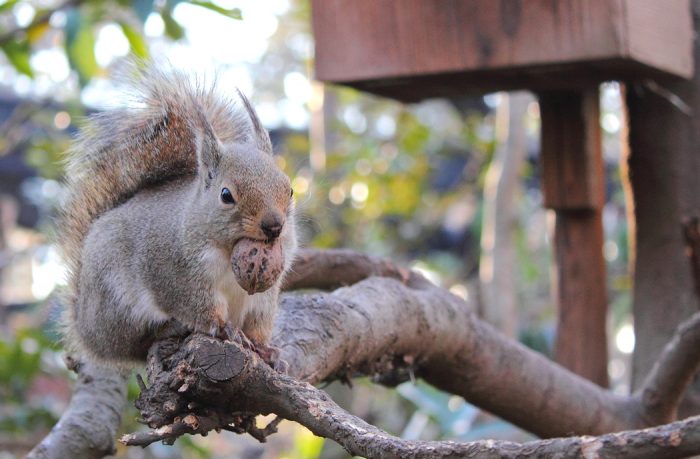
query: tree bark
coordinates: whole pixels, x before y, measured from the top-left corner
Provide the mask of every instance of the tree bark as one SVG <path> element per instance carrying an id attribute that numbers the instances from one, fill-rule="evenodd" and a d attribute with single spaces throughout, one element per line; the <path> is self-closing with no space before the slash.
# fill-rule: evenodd
<path id="1" fill-rule="evenodd" d="M 682 225 L 685 218 L 700 216 L 700 181 L 697 176 L 700 170 L 700 157 L 697 150 L 700 139 L 700 66 L 700 49 L 696 37 L 694 50 L 695 60 L 695 75 L 692 80 L 654 81 L 627 84 L 626 98 L 629 122 L 629 156 L 627 160 L 633 202 L 627 202 L 633 209 L 635 222 L 630 227 L 634 272 L 633 306 L 636 341 L 633 363 L 632 387 L 638 387 L 649 372 L 660 351 L 679 323 L 698 310 L 699 303 L 694 288 L 691 266 L 684 245 Z M 699 29 L 700 1 L 693 0 L 692 4 L 695 29 Z"/>

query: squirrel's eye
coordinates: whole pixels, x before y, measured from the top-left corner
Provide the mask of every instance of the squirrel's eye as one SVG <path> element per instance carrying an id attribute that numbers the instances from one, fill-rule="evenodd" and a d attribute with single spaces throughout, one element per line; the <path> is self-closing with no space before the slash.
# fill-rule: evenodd
<path id="1" fill-rule="evenodd" d="M 295 190 L 291 189 L 290 194 L 290 198 L 293 197 L 294 193 L 294 191 Z"/>
<path id="2" fill-rule="evenodd" d="M 235 204 L 236 202 L 231 192 L 228 188 L 223 188 L 221 192 L 221 200 L 223 203 L 230 204 Z"/>

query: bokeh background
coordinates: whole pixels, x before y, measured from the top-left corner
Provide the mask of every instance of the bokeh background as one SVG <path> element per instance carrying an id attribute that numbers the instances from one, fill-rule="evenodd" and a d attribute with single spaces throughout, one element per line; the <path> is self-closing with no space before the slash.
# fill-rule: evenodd
<path id="1" fill-rule="evenodd" d="M 249 96 L 272 137 L 279 165 L 290 175 L 298 202 L 304 245 L 319 247 L 347 247 L 386 257 L 413 268 L 482 309 L 489 307 L 481 292 L 488 279 L 488 254 L 481 250 L 494 230 L 484 223 L 488 212 L 493 212 L 495 186 L 509 179 L 514 190 L 508 206 L 512 252 L 511 272 L 496 273 L 513 277 L 515 288 L 507 294 L 517 306 L 517 314 L 508 313 L 510 333 L 530 347 L 549 355 L 554 337 L 555 315 L 549 280 L 551 261 L 548 212 L 543 209 L 539 178 L 539 110 L 534 96 L 502 93 L 475 98 L 429 100 L 412 106 L 313 81 L 313 40 L 308 2 L 301 0 L 63 0 L 0 0 L 0 373 L 0 459 L 22 457 L 53 425 L 69 401 L 72 375 L 65 369 L 55 319 L 62 307 L 55 293 L 64 281 L 63 265 L 52 241 L 54 217 L 62 199 L 62 157 L 83 117 L 120 104 L 119 93 L 111 78 L 129 54 L 160 59 L 200 74 L 216 75 L 220 88 L 233 93 L 236 86 Z M 342 405 L 368 421 L 404 438 L 473 440 L 482 438 L 527 439 L 529 435 L 451 395 L 437 391 L 418 380 L 389 389 L 359 378 L 351 389 L 335 383 L 326 388 Z M 618 172 L 624 123 L 618 84 L 610 83 L 601 87 L 602 115 L 607 182 L 607 202 L 604 210 L 605 252 L 610 280 L 610 374 L 613 389 L 626 393 L 629 384 L 628 359 L 635 345 L 631 323 L 625 201 Z M 347 453 L 293 423 L 285 423 L 264 448 L 253 440 L 230 433 L 181 438 L 174 447 L 154 445 L 145 450 L 120 448 L 120 458 L 224 457 L 265 458 L 346 458 Z M 123 432 L 139 428 L 134 409 L 124 416 Z M 516 171 L 510 178 L 503 175 L 504 163 Z M 138 390 L 132 380 L 131 398 Z"/>

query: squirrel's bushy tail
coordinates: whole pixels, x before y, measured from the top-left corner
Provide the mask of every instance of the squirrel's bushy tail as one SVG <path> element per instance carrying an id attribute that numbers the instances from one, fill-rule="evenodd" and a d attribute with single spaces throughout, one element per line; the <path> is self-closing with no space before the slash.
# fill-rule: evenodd
<path id="1" fill-rule="evenodd" d="M 58 227 L 59 241 L 69 271 L 68 286 L 66 293 L 67 309 L 71 310 L 79 288 L 78 281 L 83 242 L 93 221 L 105 212 L 123 203 L 140 190 L 187 175 L 197 174 L 196 140 L 202 121 L 208 123 L 208 127 L 222 143 L 254 141 L 254 123 L 246 112 L 247 100 L 241 105 L 216 93 L 215 84 L 205 85 L 172 68 L 158 69 L 153 64 L 131 63 L 129 75 L 125 80 L 128 100 L 126 107 L 91 116 L 82 128 L 67 157 L 66 177 L 67 195 Z"/>

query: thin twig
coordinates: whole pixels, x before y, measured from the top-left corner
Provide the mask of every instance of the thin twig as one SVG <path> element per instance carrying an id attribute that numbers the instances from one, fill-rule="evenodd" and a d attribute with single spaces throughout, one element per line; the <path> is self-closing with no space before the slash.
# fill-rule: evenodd
<path id="1" fill-rule="evenodd" d="M 670 422 L 676 418 L 678 407 L 700 364 L 700 311 L 681 324 L 670 341 L 663 350 L 639 391 L 632 397 L 638 397 L 640 402 L 641 414 L 645 418 L 645 422 L 650 425 Z"/>

